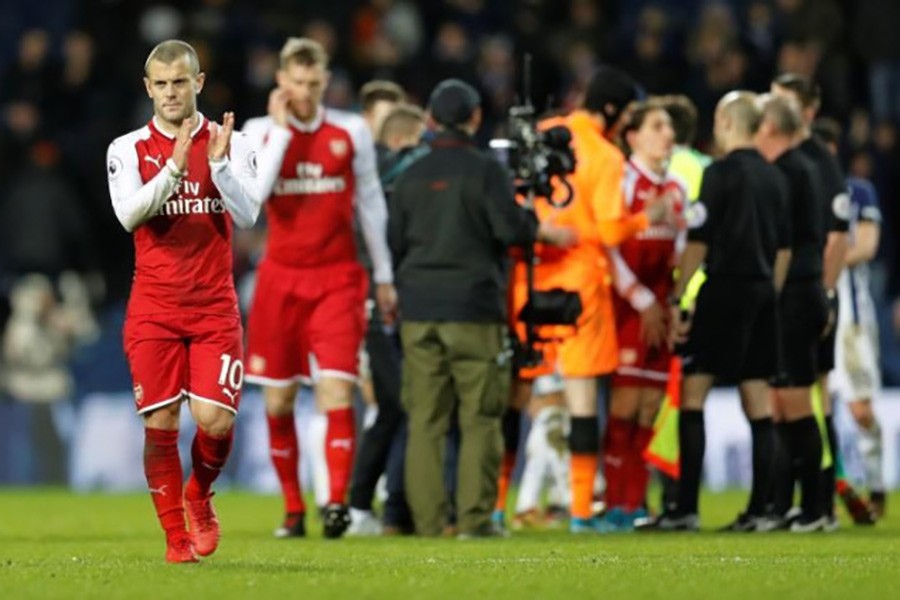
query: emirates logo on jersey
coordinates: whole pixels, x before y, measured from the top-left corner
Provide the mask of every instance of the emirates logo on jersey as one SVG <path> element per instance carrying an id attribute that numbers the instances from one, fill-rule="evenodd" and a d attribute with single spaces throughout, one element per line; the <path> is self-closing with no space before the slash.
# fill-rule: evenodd
<path id="1" fill-rule="evenodd" d="M 346 140 L 340 139 L 334 139 L 329 142 L 329 148 L 332 154 L 337 158 L 343 158 L 347 153 L 349 148 Z"/>

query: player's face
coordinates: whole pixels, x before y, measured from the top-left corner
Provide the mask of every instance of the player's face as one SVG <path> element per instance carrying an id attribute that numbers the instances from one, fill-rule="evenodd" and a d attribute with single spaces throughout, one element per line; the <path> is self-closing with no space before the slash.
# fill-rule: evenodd
<path id="1" fill-rule="evenodd" d="M 654 163 L 665 161 L 670 157 L 674 146 L 674 131 L 670 117 L 666 110 L 651 110 L 645 117 L 641 126 L 632 137 L 634 152 L 647 161 Z"/>
<path id="2" fill-rule="evenodd" d="M 204 73 L 193 73 L 190 63 L 186 56 L 175 60 L 169 64 L 154 60 L 149 63 L 144 81 L 148 95 L 153 101 L 155 115 L 164 121 L 177 126 L 186 118 L 192 117 L 196 110 L 196 97 L 202 89 L 205 77 Z"/>
<path id="3" fill-rule="evenodd" d="M 293 114 L 302 121 L 308 121 L 314 118 L 323 97 L 329 78 L 329 73 L 322 65 L 305 65 L 294 62 L 289 64 L 278 72 L 277 77 L 278 86 L 288 92 L 290 98 L 289 105 Z"/>
<path id="4" fill-rule="evenodd" d="M 377 137 L 386 116 L 396 107 L 396 103 L 386 100 L 379 100 L 373 104 L 369 112 L 365 116 L 371 128 L 373 136 Z"/>

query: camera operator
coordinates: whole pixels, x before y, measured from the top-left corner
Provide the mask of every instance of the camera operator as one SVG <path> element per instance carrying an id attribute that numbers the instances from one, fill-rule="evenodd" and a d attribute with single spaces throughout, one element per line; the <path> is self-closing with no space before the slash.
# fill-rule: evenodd
<path id="1" fill-rule="evenodd" d="M 408 413 L 409 429 L 406 465 L 407 495 L 418 535 L 440 535 L 448 510 L 443 478 L 444 444 L 457 397 L 461 440 L 457 494 L 458 528 L 462 536 L 491 536 L 490 517 L 496 495 L 501 448 L 500 418 L 507 403 L 511 374 L 505 322 L 506 247 L 533 243 L 536 239 L 564 246 L 572 241 L 571 231 L 544 224 L 539 226 L 515 202 L 512 184 L 501 164 L 475 148 L 473 137 L 482 122 L 481 100 L 475 89 L 462 81 L 450 79 L 439 84 L 430 97 L 429 110 L 437 130 L 430 153 L 419 159 L 397 179 L 390 207 L 389 238 L 395 262 L 402 320 L 401 333 L 404 354 L 402 402 Z"/>

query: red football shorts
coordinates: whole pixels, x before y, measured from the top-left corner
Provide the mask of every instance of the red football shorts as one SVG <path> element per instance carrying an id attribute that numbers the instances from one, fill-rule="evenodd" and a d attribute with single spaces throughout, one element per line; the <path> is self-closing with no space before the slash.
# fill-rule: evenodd
<path id="1" fill-rule="evenodd" d="M 298 381 L 310 382 L 322 376 L 340 378 L 355 381 L 358 373 L 359 353 L 366 330 L 365 305 L 368 287 L 368 275 L 359 264 L 353 263 L 302 269 L 286 267 L 265 260 L 259 268 L 254 298 L 248 321 L 248 382 L 269 386 L 286 386 Z"/>
<path id="2" fill-rule="evenodd" d="M 138 414 L 145 413 L 180 400 L 185 395 L 192 401 L 209 402 L 234 413 L 238 410 L 244 374 L 243 357 L 243 331 L 239 316 L 201 314 L 197 312 L 130 316 L 126 320 L 123 333 L 125 350 L 133 380 L 135 398 Z"/>
<path id="3" fill-rule="evenodd" d="M 659 347 L 649 348 L 641 341 L 641 321 L 639 313 L 617 296 L 615 302 L 615 312 L 619 350 L 619 364 L 612 378 L 612 386 L 617 387 L 645 387 L 665 389 L 667 384 L 671 354 L 666 343 Z"/>

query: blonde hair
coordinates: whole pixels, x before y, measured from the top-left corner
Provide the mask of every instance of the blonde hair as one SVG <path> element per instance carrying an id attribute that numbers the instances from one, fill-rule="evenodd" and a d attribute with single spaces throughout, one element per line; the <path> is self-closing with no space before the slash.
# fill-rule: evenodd
<path id="1" fill-rule="evenodd" d="M 417 132 L 418 128 L 424 124 L 426 119 L 424 111 L 420 107 L 410 104 L 405 104 L 401 103 L 391 110 L 386 116 L 378 133 L 378 142 L 385 144 L 391 136 L 396 135 L 409 136 Z"/>
<path id="2" fill-rule="evenodd" d="M 194 48 L 189 44 L 180 40 L 173 39 L 164 41 L 156 45 L 151 51 L 146 59 L 144 69 L 147 75 L 150 63 L 155 60 L 168 65 L 183 57 L 187 59 L 192 74 L 197 75 L 200 71 L 199 58 Z"/>
<path id="3" fill-rule="evenodd" d="M 324 68 L 328 65 L 329 57 L 323 46 L 318 42 L 309 38 L 304 38 L 292 37 L 287 40 L 280 53 L 280 65 L 282 69 L 286 68 L 289 64 L 296 63 L 305 66 L 312 66 L 317 65 Z"/>

